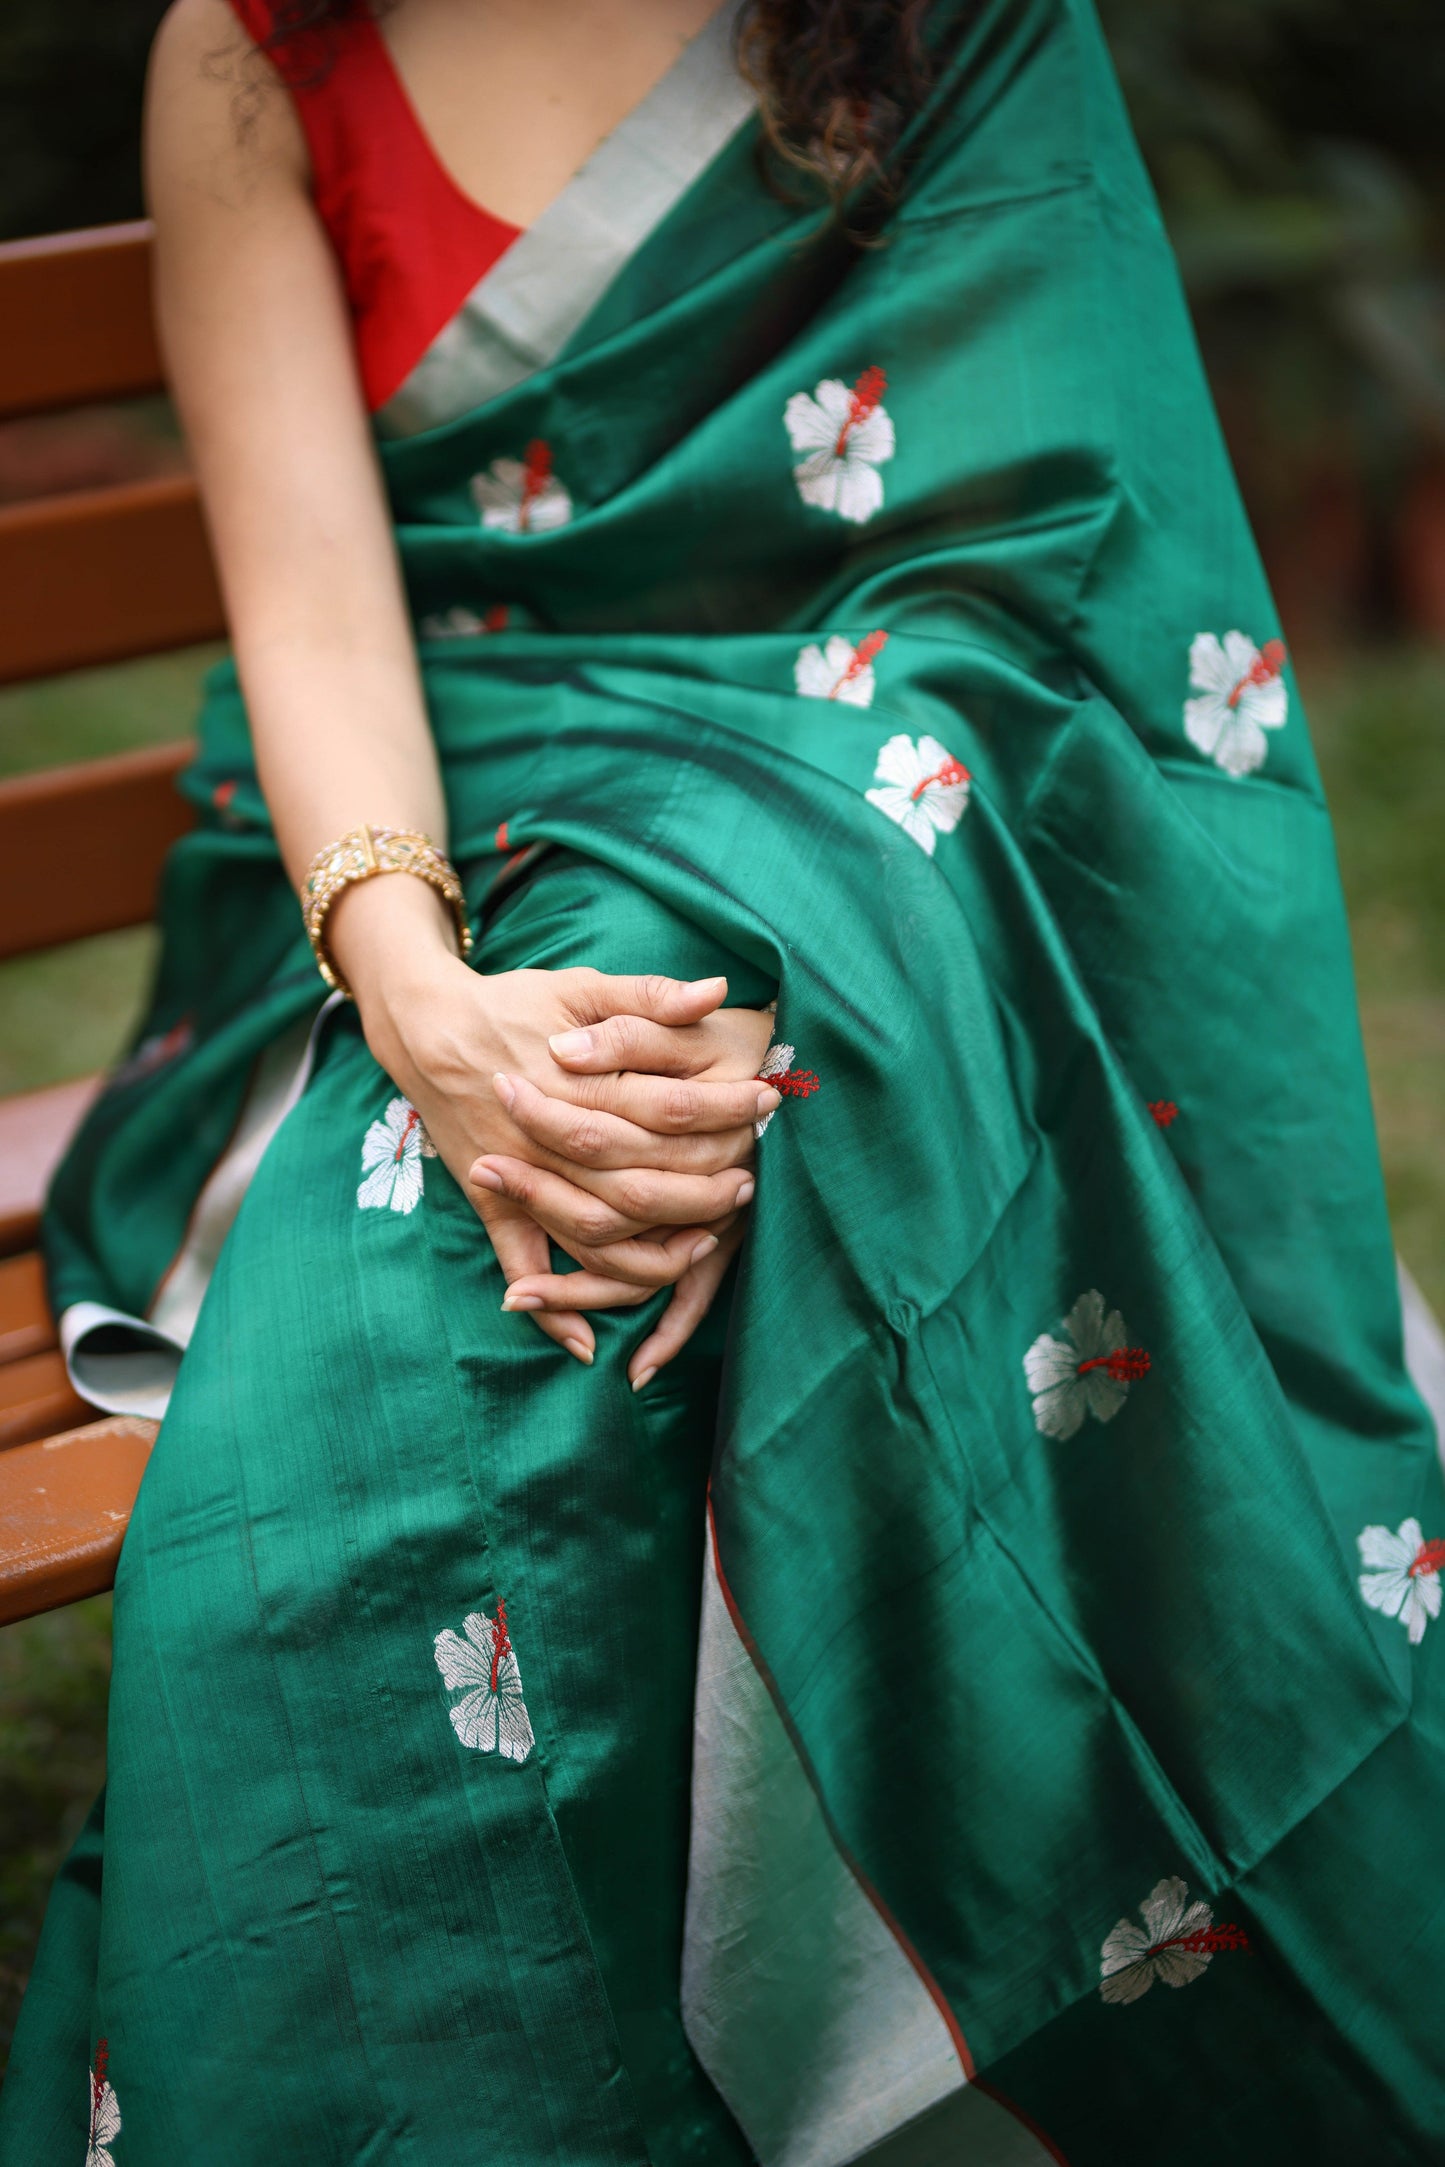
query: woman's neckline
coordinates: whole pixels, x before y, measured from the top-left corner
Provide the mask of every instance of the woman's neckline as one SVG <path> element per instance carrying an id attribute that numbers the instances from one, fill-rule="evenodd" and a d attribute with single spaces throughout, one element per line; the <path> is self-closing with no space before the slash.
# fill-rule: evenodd
<path id="1" fill-rule="evenodd" d="M 697 43 L 715 24 L 719 16 L 729 13 L 735 0 L 717 0 L 709 14 L 634 101 L 590 148 L 526 227 L 506 217 L 479 200 L 462 184 L 438 149 L 379 20 L 365 9 L 354 20 L 375 42 L 377 52 L 417 138 L 433 168 L 454 197 L 469 213 L 517 236 L 529 230 L 561 200 L 603 145 L 627 127 L 671 79 Z"/>

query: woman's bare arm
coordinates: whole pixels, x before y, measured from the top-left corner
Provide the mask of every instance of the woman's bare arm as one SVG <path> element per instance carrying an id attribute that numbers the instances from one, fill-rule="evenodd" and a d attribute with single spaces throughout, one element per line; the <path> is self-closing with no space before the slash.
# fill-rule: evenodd
<path id="1" fill-rule="evenodd" d="M 176 0 L 157 37 L 147 100 L 146 179 L 156 230 L 157 305 L 164 352 L 203 491 L 266 798 L 293 884 L 322 845 L 363 822 L 420 828 L 446 847 L 446 810 L 383 487 L 357 372 L 346 302 L 330 245 L 309 198 L 305 143 L 289 96 L 265 58 L 251 50 L 225 0 Z M 394 877 L 353 887 L 334 906 L 330 938 L 376 1055 L 421 1110 L 444 1158 L 463 1182 L 484 1152 L 546 1164 L 555 1180 L 539 1213 L 474 1183 L 470 1189 L 509 1277 L 549 1270 L 548 1231 L 591 1271 L 636 1289 L 677 1281 L 709 1228 L 725 1225 L 745 1181 L 743 1127 L 699 1133 L 689 1166 L 648 1186 L 655 1217 L 645 1225 L 606 1200 L 622 1183 L 544 1152 L 508 1119 L 489 1081 L 500 1070 L 565 1096 L 574 1086 L 547 1051 L 551 1033 L 634 1006 L 666 1028 L 699 1025 L 723 997 L 720 984 L 690 991 L 666 981 L 611 981 L 589 972 L 520 972 L 484 981 L 458 962 L 446 910 L 423 882 Z M 536 1320 L 587 1360 L 593 1335 L 579 1314 L 547 1311 Z M 706 1038 L 691 1032 L 681 1074 L 714 1072 Z M 615 1104 L 626 1113 L 627 1079 L 617 1080 Z"/>
<path id="2" fill-rule="evenodd" d="M 335 258 L 309 198 L 306 149 L 292 103 L 266 60 L 250 48 L 225 0 L 180 0 L 164 20 L 154 49 L 146 112 L 146 185 L 156 225 L 156 303 L 166 361 L 202 487 L 255 739 L 259 770 L 288 872 L 297 884 L 314 852 L 348 828 L 381 818 L 429 832 L 445 847 L 445 809 L 378 466 L 359 383 L 348 315 Z M 440 905 L 419 882 L 378 882 L 365 899 L 390 913 L 402 899 L 446 925 Z M 339 930 L 359 895 L 336 912 Z"/>

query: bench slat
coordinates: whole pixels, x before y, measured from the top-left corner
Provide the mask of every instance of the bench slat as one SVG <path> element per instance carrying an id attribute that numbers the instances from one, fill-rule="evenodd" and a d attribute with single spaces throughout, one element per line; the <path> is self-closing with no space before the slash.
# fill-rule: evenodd
<path id="1" fill-rule="evenodd" d="M 93 1419 L 66 1379 L 35 1244 L 41 1200 L 55 1164 L 99 1084 L 88 1078 L 0 1103 L 0 1423 L 0 1623 L 27 1616 L 108 1588 L 157 1425 L 131 1418 Z M 224 631 L 223 612 L 194 484 L 183 476 L 74 493 L 0 508 L 0 683 L 192 645 Z M 175 745 L 0 785 L 0 957 L 140 922 L 151 916 L 161 860 L 192 818 L 173 786 L 189 748 Z M 163 370 L 151 319 L 151 229 L 136 224 L 0 246 L 0 419 L 152 393 L 163 387 Z"/>
<path id="2" fill-rule="evenodd" d="M 158 1424 L 129 1417 L 111 1417 L 0 1453 L 0 1625 L 100 1592 L 112 1586 L 121 1544 Z"/>
<path id="3" fill-rule="evenodd" d="M 175 789 L 175 779 L 190 757 L 191 747 L 183 742 L 20 777 L 0 785 L 0 959 L 89 935 L 148 922 L 154 917 L 159 873 L 168 848 L 195 823 L 192 811 Z"/>
<path id="4" fill-rule="evenodd" d="M 48 1307 L 42 1259 L 37 1252 L 31 1251 L 0 1262 L 0 1366 L 56 1347 L 56 1328 Z"/>
<path id="5" fill-rule="evenodd" d="M 0 320 L 7 328 L 0 346 L 0 417 L 50 410 L 97 400 L 122 398 L 156 390 L 162 384 L 162 366 L 153 326 L 150 279 L 151 227 L 146 221 L 0 245 Z"/>
<path id="6" fill-rule="evenodd" d="M 46 1437 L 94 1414 L 95 1410 L 74 1392 L 58 1349 L 28 1356 L 0 1367 L 0 1459 L 9 1448 Z"/>
<path id="7" fill-rule="evenodd" d="M 183 474 L 82 491 L 0 508 L 0 682 L 35 679 L 62 671 L 175 649 L 219 637 L 225 630 L 224 613 L 194 479 Z"/>
<path id="8" fill-rule="evenodd" d="M 27 1445 L 33 1437 L 50 1437 L 73 1422 L 85 1422 L 96 1410 L 69 1384 L 61 1351 L 54 1347 L 44 1354 L 28 1354 L 19 1361 L 7 1361 L 0 1371 L 0 1459 L 14 1445 Z"/>
<path id="9" fill-rule="evenodd" d="M 70 1138 L 100 1087 L 101 1078 L 93 1076 L 0 1100 L 0 1257 L 35 1248 L 44 1193 Z"/>

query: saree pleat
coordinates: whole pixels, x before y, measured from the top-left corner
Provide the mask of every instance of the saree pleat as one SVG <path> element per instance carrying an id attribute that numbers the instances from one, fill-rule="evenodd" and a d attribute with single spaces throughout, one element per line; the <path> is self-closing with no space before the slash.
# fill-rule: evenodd
<path id="1" fill-rule="evenodd" d="M 347 1015 L 331 1024 L 307 1093 L 263 1162 L 208 1296 L 125 1548 L 118 1583 L 106 1840 L 111 1861 L 94 1958 L 94 1992 L 121 2017 L 106 2037 L 130 2157 L 473 2160 L 482 2138 L 491 2157 L 606 2162 L 748 2156 L 683 2039 L 678 2004 L 702 1504 L 726 1306 L 659 1394 L 634 1396 L 624 1370 L 637 1319 L 599 1318 L 597 1363 L 586 1375 L 509 1332 L 500 1272 L 463 1196 L 430 1161 L 415 1211 L 356 1208 L 356 1140 L 394 1094 Z M 613 875 L 554 853 L 544 872 L 504 897 L 481 942 L 482 968 L 562 967 L 584 955 L 695 974 L 734 960 Z M 433 1641 L 512 1591 L 511 1626 L 535 1743 L 513 1762 L 453 1730 Z M 57 1896 L 36 1976 L 72 1974 L 67 1927 L 95 1910 L 77 1885 Z M 22 2037 L 4 2156 L 34 2158 Z M 772 990 L 733 965 L 742 993 Z M 88 2049 L 89 1993 L 75 2052 Z"/>

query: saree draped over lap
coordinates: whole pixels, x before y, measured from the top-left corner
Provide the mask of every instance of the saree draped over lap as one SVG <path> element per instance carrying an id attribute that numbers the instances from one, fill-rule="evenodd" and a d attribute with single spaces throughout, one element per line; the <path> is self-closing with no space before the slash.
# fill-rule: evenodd
<path id="1" fill-rule="evenodd" d="M 1430 1420 L 1409 1382 L 1327 817 L 1286 653 L 1217 435 L 1166 246 L 1087 0 L 987 0 L 939 17 L 957 36 L 914 134 L 908 188 L 868 248 L 763 188 L 745 121 L 622 265 L 554 357 L 496 386 L 497 316 L 447 348 L 472 410 L 391 433 L 383 451 L 459 857 L 483 916 L 482 960 L 731 972 L 733 999 L 776 1000 L 783 1103 L 758 1143 L 758 1191 L 729 1309 L 634 1403 L 622 1371 L 644 1321 L 604 1316 L 590 1374 L 512 1317 L 471 1214 L 343 1011 L 318 1034 L 310 1079 L 264 1155 L 210 1288 L 120 1564 L 111 1793 L 58 1885 L 0 2119 L 5 2167 L 364 2161 L 934 2167 L 1201 2167 L 1445 2160 L 1444 1499 Z M 167 874 L 164 963 L 142 1046 L 92 1115 L 57 1186 L 48 1232 L 57 1303 L 145 1317 L 265 1060 L 304 1033 L 320 997 L 257 787 L 235 678 L 213 677 L 189 790 L 202 815 Z"/>

